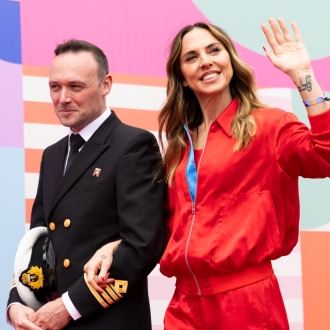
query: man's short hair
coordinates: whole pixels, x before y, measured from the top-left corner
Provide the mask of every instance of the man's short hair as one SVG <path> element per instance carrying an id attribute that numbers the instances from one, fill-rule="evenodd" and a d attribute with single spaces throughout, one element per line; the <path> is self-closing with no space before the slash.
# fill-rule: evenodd
<path id="1" fill-rule="evenodd" d="M 54 51 L 56 57 L 61 54 L 70 52 L 77 53 L 85 51 L 92 53 L 98 65 L 99 85 L 105 76 L 109 73 L 108 61 L 103 51 L 97 46 L 86 41 L 82 40 L 71 39 L 62 43 L 58 45 Z"/>

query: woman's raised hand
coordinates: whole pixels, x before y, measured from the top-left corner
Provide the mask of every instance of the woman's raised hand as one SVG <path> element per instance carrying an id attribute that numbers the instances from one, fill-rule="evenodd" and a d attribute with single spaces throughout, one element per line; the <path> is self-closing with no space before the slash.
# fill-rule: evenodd
<path id="1" fill-rule="evenodd" d="M 279 29 L 274 18 L 270 18 L 268 21 L 272 31 L 270 31 L 266 24 L 263 23 L 261 27 L 271 48 L 263 47 L 267 56 L 274 66 L 288 75 L 293 79 L 296 77 L 300 77 L 304 72 L 311 70 L 311 66 L 309 56 L 305 47 L 302 41 L 302 39 L 297 23 L 292 21 L 291 25 L 294 33 L 295 42 L 291 37 L 290 33 L 282 17 L 278 19 Z"/>
<path id="2" fill-rule="evenodd" d="M 323 91 L 317 82 L 314 75 L 306 48 L 302 42 L 302 38 L 298 27 L 296 23 L 292 21 L 291 25 L 294 33 L 295 41 L 293 41 L 285 23 L 280 17 L 278 21 L 280 29 L 278 27 L 274 18 L 270 18 L 269 22 L 272 32 L 268 28 L 266 24 L 262 24 L 262 29 L 271 48 L 265 47 L 264 48 L 266 55 L 276 68 L 287 74 L 290 77 L 300 93 L 302 100 L 313 102 L 313 106 L 307 106 L 307 111 L 310 116 L 316 115 L 324 112 L 329 109 L 329 103 L 326 98 L 321 102 L 316 102 L 315 100 L 323 97 Z"/>

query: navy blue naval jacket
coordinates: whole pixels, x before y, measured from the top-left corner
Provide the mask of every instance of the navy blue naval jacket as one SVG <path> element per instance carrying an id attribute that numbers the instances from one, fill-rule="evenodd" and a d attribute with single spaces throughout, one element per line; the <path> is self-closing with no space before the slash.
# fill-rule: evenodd
<path id="1" fill-rule="evenodd" d="M 63 177 L 63 167 L 67 152 L 68 136 L 44 150 L 42 159 L 37 194 L 32 210 L 31 227 L 55 225 L 55 230 L 49 230 L 56 257 L 56 272 L 58 284 L 58 297 L 67 291 L 71 300 L 82 316 L 79 320 L 71 322 L 65 329 L 97 329 L 102 328 L 121 330 L 151 330 L 151 320 L 147 284 L 147 276 L 159 261 L 164 248 L 165 227 L 164 212 L 165 184 L 154 179 L 159 165 L 160 155 L 157 143 L 153 135 L 146 131 L 123 124 L 113 112 L 111 116 L 100 126 L 83 148 Z M 84 278 L 83 267 L 99 248 L 108 243 L 119 239 L 123 239 L 114 256 L 113 263 L 110 269 L 111 277 L 128 282 L 127 294 L 122 294 L 113 287 L 102 296 L 88 286 Z M 10 292 L 8 303 L 22 302 L 15 287 Z M 102 169 L 99 176 L 93 176 L 95 168 Z M 65 219 L 70 219 L 70 226 L 65 228 L 64 223 Z"/>

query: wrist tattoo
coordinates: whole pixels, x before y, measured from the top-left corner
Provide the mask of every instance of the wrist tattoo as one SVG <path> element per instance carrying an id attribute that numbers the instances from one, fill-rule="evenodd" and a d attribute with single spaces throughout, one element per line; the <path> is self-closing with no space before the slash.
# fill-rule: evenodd
<path id="1" fill-rule="evenodd" d="M 102 259 L 106 259 L 107 257 L 105 255 L 101 255 L 101 257 Z"/>
<path id="2" fill-rule="evenodd" d="M 298 87 L 298 91 L 300 92 L 306 90 L 310 92 L 311 90 L 312 92 L 312 86 L 311 75 L 306 75 L 306 82 L 304 85 L 301 79 L 300 77 L 300 80 L 301 86 L 296 86 Z"/>

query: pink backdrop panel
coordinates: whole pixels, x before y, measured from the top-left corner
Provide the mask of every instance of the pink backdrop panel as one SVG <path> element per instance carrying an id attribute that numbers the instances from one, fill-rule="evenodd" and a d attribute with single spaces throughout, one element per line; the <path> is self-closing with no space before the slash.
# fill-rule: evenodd
<path id="1" fill-rule="evenodd" d="M 165 77 L 165 66 L 167 54 L 167 48 L 176 32 L 183 26 L 200 21 L 209 21 L 190 0 L 173 0 L 163 1 L 145 0 L 137 1 L 125 0 L 117 1 L 97 0 L 91 1 L 67 0 L 49 1 L 32 0 L 21 2 L 22 46 L 22 60 L 24 65 L 48 66 L 53 57 L 53 50 L 58 43 L 71 38 L 84 39 L 96 44 L 104 50 L 109 59 L 111 72 L 151 76 Z M 242 57 L 255 71 L 258 85 L 264 87 L 268 86 L 294 88 L 290 80 L 272 66 L 266 57 L 245 48 L 236 43 L 238 50 Z M 327 78 L 324 69 L 329 64 L 330 58 L 313 61 L 313 66 L 320 83 L 325 90 L 330 90 L 330 82 Z"/>
<path id="2" fill-rule="evenodd" d="M 22 60 L 24 65 L 49 66 L 53 56 L 53 51 L 56 45 L 64 40 L 72 38 L 83 39 L 94 43 L 104 50 L 109 60 L 111 72 L 142 75 L 147 76 L 165 76 L 166 49 L 176 31 L 185 25 L 206 19 L 190 0 L 170 1 L 160 1 L 148 0 L 136 1 L 124 0 L 118 1 L 96 0 L 92 1 L 70 0 L 47 1 L 31 0 L 21 2 L 22 44 Z"/>

